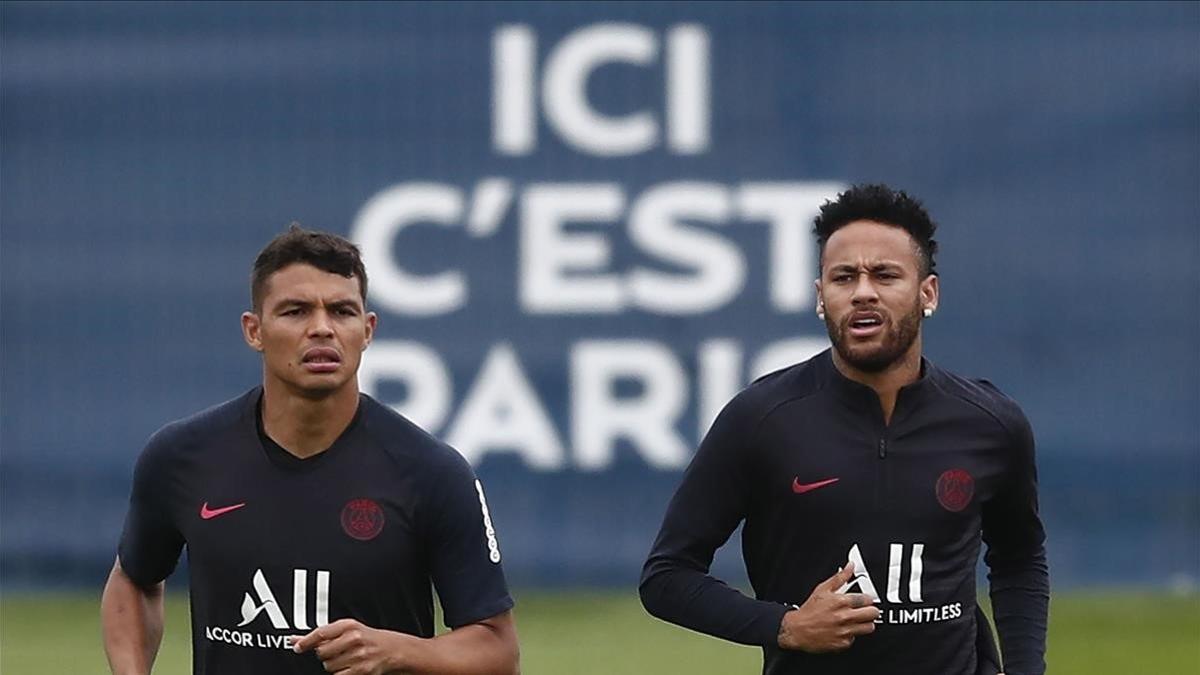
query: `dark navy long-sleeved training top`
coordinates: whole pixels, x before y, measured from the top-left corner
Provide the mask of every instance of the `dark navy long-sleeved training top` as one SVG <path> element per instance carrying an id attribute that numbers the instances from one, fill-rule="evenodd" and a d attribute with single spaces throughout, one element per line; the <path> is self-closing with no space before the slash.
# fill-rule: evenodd
<path id="1" fill-rule="evenodd" d="M 1020 408 L 988 382 L 960 378 L 923 359 L 921 379 L 901 389 L 889 424 L 874 391 L 839 374 L 828 350 L 810 360 L 761 378 L 734 398 L 713 423 L 675 494 L 643 571 L 640 589 L 644 605 L 656 617 L 721 638 L 764 647 L 764 674 L 831 675 L 841 674 L 970 675 L 987 670 L 976 641 L 988 631 L 976 606 L 975 568 L 984 542 L 993 609 L 1006 675 L 1043 674 L 1049 586 L 1043 527 L 1038 514 L 1033 434 Z M 779 649 L 777 639 L 782 617 L 848 561 L 854 562 L 856 577 L 842 590 L 872 595 L 881 613 L 874 633 L 859 637 L 848 650 L 825 655 Z M 713 554 L 743 522 L 742 550 L 754 598 L 745 596 L 708 574 Z"/>

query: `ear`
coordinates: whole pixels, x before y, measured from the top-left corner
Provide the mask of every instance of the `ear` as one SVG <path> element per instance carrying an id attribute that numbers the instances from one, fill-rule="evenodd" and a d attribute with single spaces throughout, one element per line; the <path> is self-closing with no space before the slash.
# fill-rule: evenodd
<path id="1" fill-rule="evenodd" d="M 373 338 L 373 335 L 377 326 L 378 318 L 375 312 L 368 312 L 366 315 L 366 338 L 363 345 L 364 350 L 368 347 Z"/>
<path id="2" fill-rule="evenodd" d="M 261 331 L 262 322 L 260 316 L 254 312 L 246 311 L 241 316 L 241 324 L 244 339 L 249 346 L 256 351 L 261 353 L 263 351 Z"/>
<path id="3" fill-rule="evenodd" d="M 922 309 L 927 309 L 936 312 L 940 299 L 939 277 L 935 274 L 929 274 L 921 283 L 920 291 Z"/>
<path id="4" fill-rule="evenodd" d="M 814 280 L 814 284 L 816 300 L 816 311 L 819 312 L 823 311 L 824 307 L 822 291 L 822 283 L 819 278 Z"/>

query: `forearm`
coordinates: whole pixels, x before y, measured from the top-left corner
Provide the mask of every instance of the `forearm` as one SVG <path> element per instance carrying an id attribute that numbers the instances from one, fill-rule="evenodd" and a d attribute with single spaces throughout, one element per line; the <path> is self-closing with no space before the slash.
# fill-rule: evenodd
<path id="1" fill-rule="evenodd" d="M 665 621 L 720 638 L 742 644 L 762 646 L 773 646 L 777 644 L 783 616 L 790 608 L 782 604 L 758 600 L 747 596 L 705 573 L 680 566 L 667 570 L 662 569 L 659 561 L 660 570 L 645 576 L 639 590 L 643 605 L 650 614 Z"/>
<path id="2" fill-rule="evenodd" d="M 398 672 L 415 675 L 517 675 L 519 671 L 519 653 L 517 639 L 511 622 L 488 621 L 461 627 L 428 640 L 405 635 L 402 647 L 399 651 Z"/>
<path id="3" fill-rule="evenodd" d="M 1049 580 L 1044 551 L 1039 552 L 1019 565 L 994 565 L 989 576 L 993 613 L 1001 648 L 1005 671 L 1009 675 L 1042 675 L 1045 671 L 1045 656 L 1049 598 Z"/>
<path id="4" fill-rule="evenodd" d="M 122 570 L 119 561 L 114 565 L 104 589 L 101 604 L 101 616 L 104 646 L 111 672 L 115 675 L 149 675 L 160 645 L 164 627 L 163 594 L 164 587 L 161 583 L 148 589 L 137 586 Z"/>

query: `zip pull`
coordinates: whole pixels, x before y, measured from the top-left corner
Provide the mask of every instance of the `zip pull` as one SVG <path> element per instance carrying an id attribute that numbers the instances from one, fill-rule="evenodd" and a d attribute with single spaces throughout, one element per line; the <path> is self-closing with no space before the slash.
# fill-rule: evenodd
<path id="1" fill-rule="evenodd" d="M 887 444 L 885 438 L 881 437 L 878 442 L 878 457 L 885 460 L 887 452 Z"/>

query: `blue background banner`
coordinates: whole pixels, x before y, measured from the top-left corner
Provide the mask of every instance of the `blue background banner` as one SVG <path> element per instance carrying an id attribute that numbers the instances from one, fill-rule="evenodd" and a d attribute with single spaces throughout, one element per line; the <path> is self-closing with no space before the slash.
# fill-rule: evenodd
<path id="1" fill-rule="evenodd" d="M 5 586 L 97 585 L 112 562 L 134 461 L 145 439 L 162 424 L 237 395 L 259 381 L 259 358 L 242 344 L 237 317 L 249 305 L 248 270 L 256 252 L 292 220 L 351 237 L 364 248 L 380 330 L 363 366 L 362 387 L 461 449 L 483 477 L 510 578 L 516 585 L 633 584 L 682 469 L 715 411 L 748 380 L 828 345 L 813 309 L 816 254 L 809 231 L 816 206 L 852 182 L 883 181 L 918 194 L 940 224 L 942 303 L 926 330 L 926 355 L 961 374 L 986 377 L 1021 402 L 1036 431 L 1053 578 L 1058 587 L 1105 584 L 1195 587 L 1200 573 L 1200 8 L 1196 3 L 751 4 L 601 3 L 404 4 L 14 3 L 0 4 L 0 403 L 0 575 Z M 743 579 L 735 539 L 717 559 L 718 574 Z"/>

